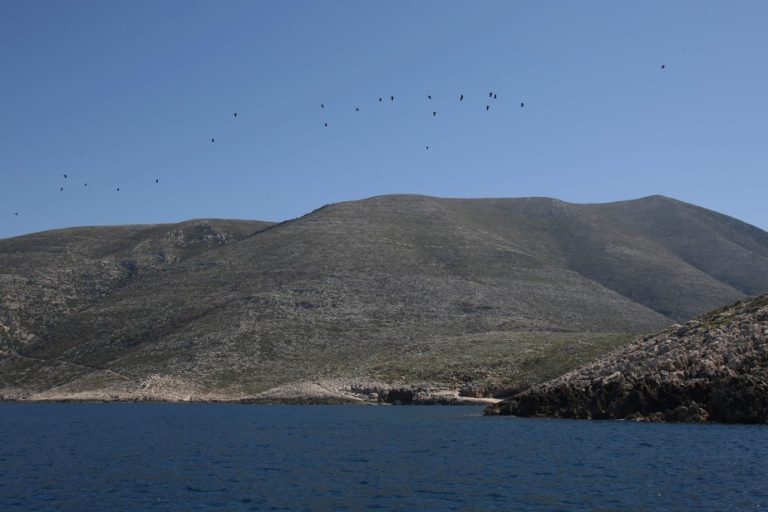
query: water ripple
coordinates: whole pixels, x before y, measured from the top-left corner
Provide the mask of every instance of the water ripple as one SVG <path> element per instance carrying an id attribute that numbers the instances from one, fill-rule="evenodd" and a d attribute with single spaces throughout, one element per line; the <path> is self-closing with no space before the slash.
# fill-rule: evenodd
<path id="1" fill-rule="evenodd" d="M 56 510 L 65 512 L 107 510 L 193 511 L 198 510 L 540 510 L 768 510 L 768 428 L 753 426 L 639 424 L 630 422 L 555 421 L 481 417 L 473 407 L 352 407 L 114 404 L 0 404 L 0 507 L 1 511 Z"/>

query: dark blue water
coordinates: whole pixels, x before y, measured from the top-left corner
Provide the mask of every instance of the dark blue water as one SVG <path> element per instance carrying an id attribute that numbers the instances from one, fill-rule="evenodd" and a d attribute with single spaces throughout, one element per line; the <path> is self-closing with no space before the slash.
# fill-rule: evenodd
<path id="1" fill-rule="evenodd" d="M 0 404 L 0 511 L 54 511 L 325 510 L 649 510 L 768 510 L 768 426 L 674 425 L 481 417 L 479 407 L 380 407 L 123 404 Z"/>

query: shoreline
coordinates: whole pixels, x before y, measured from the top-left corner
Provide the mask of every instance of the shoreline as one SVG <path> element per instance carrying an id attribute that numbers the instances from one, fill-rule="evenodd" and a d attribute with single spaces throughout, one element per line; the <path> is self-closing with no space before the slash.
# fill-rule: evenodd
<path id="1" fill-rule="evenodd" d="M 226 404 L 249 405 L 317 405 L 340 406 L 461 406 L 487 406 L 499 403 L 503 399 L 487 398 L 468 398 L 463 397 L 453 400 L 440 398 L 416 400 L 411 402 L 394 402 L 363 400 L 324 399 L 302 398 L 275 400 L 277 399 L 244 398 L 232 399 L 206 399 L 198 398 L 186 400 L 141 397 L 112 399 L 67 397 L 52 397 L 48 398 L 0 398 L 0 404 L 20 404 L 71 403 L 81 404 L 92 403 L 142 403 L 165 404 Z"/>
<path id="2" fill-rule="evenodd" d="M 447 387 L 438 383 L 400 383 L 392 384 L 366 379 L 326 379 L 288 383 L 256 393 L 206 391 L 188 381 L 155 375 L 125 387 L 113 387 L 91 390 L 74 389 L 65 387 L 36 392 L 17 388 L 0 389 L 0 403 L 214 403 L 304 405 L 490 405 L 501 403 L 501 398 L 464 396 L 461 390 Z"/>

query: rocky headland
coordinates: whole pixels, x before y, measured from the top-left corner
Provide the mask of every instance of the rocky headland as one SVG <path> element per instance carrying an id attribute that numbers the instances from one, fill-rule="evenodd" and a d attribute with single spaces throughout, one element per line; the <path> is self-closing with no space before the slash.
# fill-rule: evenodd
<path id="1" fill-rule="evenodd" d="M 768 423 L 768 295 L 762 295 L 715 311 L 683 324 L 676 324 L 656 334 L 640 338 L 609 356 L 550 381 L 530 388 L 487 408 L 485 414 L 588 419 L 625 419 L 655 421 L 690 422 Z"/>

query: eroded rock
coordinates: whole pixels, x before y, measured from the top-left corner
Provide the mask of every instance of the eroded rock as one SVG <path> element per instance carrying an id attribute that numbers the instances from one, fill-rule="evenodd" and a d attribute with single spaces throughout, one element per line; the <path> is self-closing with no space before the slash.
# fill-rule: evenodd
<path id="1" fill-rule="evenodd" d="M 768 423 L 768 294 L 756 298 L 742 301 L 681 325 L 674 325 L 656 335 L 643 337 L 605 358 L 553 380 L 516 394 L 500 403 L 486 409 L 486 414 L 595 419 L 624 419 L 683 422 Z"/>

